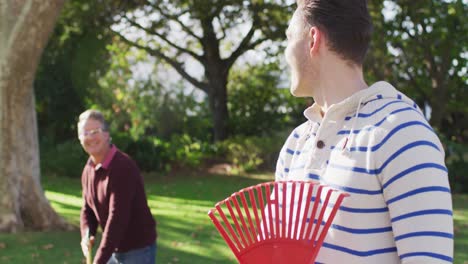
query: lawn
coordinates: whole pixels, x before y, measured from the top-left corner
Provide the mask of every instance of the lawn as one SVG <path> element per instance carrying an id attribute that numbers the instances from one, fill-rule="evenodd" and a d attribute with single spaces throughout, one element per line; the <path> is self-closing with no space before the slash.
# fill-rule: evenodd
<path id="1" fill-rule="evenodd" d="M 236 263 L 232 254 L 213 226 L 206 213 L 215 203 L 241 188 L 272 179 L 271 175 L 227 176 L 203 175 L 176 175 L 166 176 L 146 175 L 145 179 L 150 208 L 158 221 L 158 229 L 159 235 L 157 260 L 158 264 L 181 263 L 201 264 L 212 263 Z M 37 233 L 30 232 L 15 234 L 0 234 L 0 263 L 82 263 L 81 251 L 79 245 L 79 232 L 59 232 Z M 81 204 L 79 179 L 49 177 L 43 180 L 43 185 L 47 196 L 56 210 L 70 222 L 78 226 L 79 210 Z M 455 195 L 454 199 L 455 217 L 455 263 L 460 264 L 468 263 L 468 195 Z"/>

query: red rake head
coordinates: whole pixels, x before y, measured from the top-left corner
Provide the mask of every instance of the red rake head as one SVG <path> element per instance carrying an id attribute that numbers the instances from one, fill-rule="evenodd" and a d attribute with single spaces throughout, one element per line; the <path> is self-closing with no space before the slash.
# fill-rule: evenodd
<path id="1" fill-rule="evenodd" d="M 224 200 L 219 202 L 208 213 L 218 231 L 231 249 L 240 263 L 251 264 L 289 263 L 302 264 L 313 263 L 324 240 L 332 221 L 343 200 L 348 194 L 315 183 L 302 181 L 284 181 L 282 182 L 268 182 L 242 189 Z"/>

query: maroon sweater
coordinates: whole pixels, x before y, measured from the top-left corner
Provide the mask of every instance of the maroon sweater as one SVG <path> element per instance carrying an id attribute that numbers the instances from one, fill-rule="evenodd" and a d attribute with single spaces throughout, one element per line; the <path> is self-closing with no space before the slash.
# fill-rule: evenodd
<path id="1" fill-rule="evenodd" d="M 142 178 L 136 164 L 124 153 L 112 146 L 111 150 L 103 163 L 95 166 L 90 158 L 82 171 L 82 182 L 84 205 L 81 211 L 81 218 L 80 225 L 82 238 L 88 227 L 91 234 L 95 236 L 99 224 L 103 231 L 101 242 L 95 256 L 95 264 L 106 264 L 113 252 L 123 252 L 148 246 L 155 242 L 157 236 L 156 231 L 156 223 L 152 216 L 148 206 Z"/>

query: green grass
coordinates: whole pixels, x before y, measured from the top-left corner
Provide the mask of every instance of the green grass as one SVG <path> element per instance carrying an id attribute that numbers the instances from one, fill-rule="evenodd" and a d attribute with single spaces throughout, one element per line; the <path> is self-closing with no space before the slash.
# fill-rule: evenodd
<path id="1" fill-rule="evenodd" d="M 454 218 L 455 248 L 455 263 L 468 264 L 468 195 L 455 195 L 453 200 L 454 214 Z"/>
<path id="2" fill-rule="evenodd" d="M 271 175 L 252 175 L 248 177 L 238 176 L 209 176 L 205 175 L 193 176 L 182 175 L 163 176 L 147 175 L 145 181 L 150 207 L 158 222 L 158 230 L 159 234 L 157 260 L 158 264 L 179 263 L 203 264 L 210 263 L 236 263 L 234 257 L 215 229 L 206 213 L 215 203 L 241 188 L 272 179 Z M 83 263 L 79 241 L 79 231 L 73 232 L 48 232 L 42 233 L 26 232 L 15 234 L 0 234 L 0 263 Z M 78 225 L 79 221 L 79 211 L 81 204 L 81 184 L 79 179 L 49 177 L 43 180 L 43 185 L 47 196 L 55 209 L 71 223 Z M 468 195 L 454 195 L 455 227 L 455 264 L 468 264 Z"/>

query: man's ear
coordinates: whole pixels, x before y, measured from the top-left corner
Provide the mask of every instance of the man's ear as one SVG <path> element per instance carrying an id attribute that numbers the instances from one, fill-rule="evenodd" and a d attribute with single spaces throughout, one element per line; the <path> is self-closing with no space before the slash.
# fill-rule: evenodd
<path id="1" fill-rule="evenodd" d="M 310 47 L 310 54 L 311 56 L 317 53 L 322 43 L 322 33 L 316 26 L 312 26 L 309 31 Z"/>

